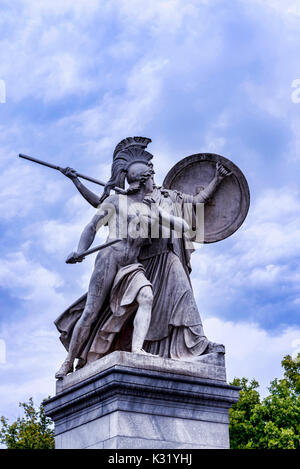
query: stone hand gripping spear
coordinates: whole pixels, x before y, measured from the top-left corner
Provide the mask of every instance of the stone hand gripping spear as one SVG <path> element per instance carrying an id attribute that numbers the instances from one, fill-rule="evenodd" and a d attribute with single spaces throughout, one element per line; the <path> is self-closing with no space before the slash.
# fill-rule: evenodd
<path id="1" fill-rule="evenodd" d="M 99 180 L 83 174 L 79 173 L 72 169 L 68 167 L 67 168 L 63 168 L 57 165 L 54 165 L 50 163 L 37 159 L 27 155 L 19 153 L 19 157 L 39 164 L 59 171 L 63 174 L 69 177 L 79 177 L 99 185 L 104 187 L 107 184 Z M 118 187 L 114 187 L 114 190 L 119 193 L 126 194 L 126 191 Z"/>
<path id="2" fill-rule="evenodd" d="M 106 183 L 94 178 L 80 173 L 68 167 L 67 168 L 63 168 L 57 165 L 52 164 L 32 157 L 24 154 L 19 154 L 19 157 L 36 163 L 59 171 L 66 176 L 74 179 L 79 177 L 104 187 Z M 85 251 L 81 253 L 80 257 L 76 257 L 67 258 L 66 263 L 70 263 L 82 262 L 85 256 L 93 253 L 103 249 L 121 241 L 122 240 L 116 239 L 103 244 Z M 126 191 L 118 187 L 114 187 L 114 190 L 118 193 L 122 194 L 126 194 Z M 95 201 L 95 206 L 97 207 L 100 201 Z M 88 189 L 85 190 L 88 191 Z"/>

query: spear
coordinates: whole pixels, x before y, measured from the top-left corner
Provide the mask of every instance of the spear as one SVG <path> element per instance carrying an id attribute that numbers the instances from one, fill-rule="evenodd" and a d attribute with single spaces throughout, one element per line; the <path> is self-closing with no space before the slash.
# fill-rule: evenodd
<path id="1" fill-rule="evenodd" d="M 19 157 L 39 164 L 59 171 L 63 173 L 64 173 L 64 168 L 32 157 L 24 154 L 19 154 Z M 106 185 L 106 183 L 92 177 L 79 173 L 75 170 L 76 176 L 89 181 L 99 185 L 104 186 Z M 114 187 L 113 189 L 117 192 L 122 194 L 126 194 L 126 191 L 118 187 Z"/>
<path id="2" fill-rule="evenodd" d="M 72 263 L 81 262 L 84 258 L 84 257 L 93 253 L 97 251 L 101 250 L 110 246 L 123 240 L 119 239 L 114 239 L 104 244 L 100 245 L 97 246 L 82 252 L 80 255 L 76 256 L 73 255 L 77 253 L 73 253 L 67 258 L 66 263 Z"/>

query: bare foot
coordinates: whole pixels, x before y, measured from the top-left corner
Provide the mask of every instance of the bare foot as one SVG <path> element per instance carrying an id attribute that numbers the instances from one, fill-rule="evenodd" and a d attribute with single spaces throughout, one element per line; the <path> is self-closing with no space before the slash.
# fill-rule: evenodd
<path id="1" fill-rule="evenodd" d="M 225 348 L 223 344 L 213 343 L 215 342 L 209 342 L 207 347 L 204 353 L 204 354 L 216 352 L 214 353 L 225 353 Z"/>

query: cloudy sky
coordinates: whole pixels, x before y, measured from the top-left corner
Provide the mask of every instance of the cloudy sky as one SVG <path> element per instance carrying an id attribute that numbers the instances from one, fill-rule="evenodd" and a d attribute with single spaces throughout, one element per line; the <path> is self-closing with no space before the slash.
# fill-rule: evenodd
<path id="1" fill-rule="evenodd" d="M 251 207 L 244 225 L 229 239 L 197 249 L 192 258 L 192 282 L 206 332 L 210 339 L 226 345 L 228 379 L 244 376 L 259 379 L 263 395 L 270 380 L 282 374 L 280 362 L 284 355 L 296 353 L 300 348 L 300 270 L 300 202 L 299 185 L 300 163 L 300 6 L 297 0 L 153 0 L 50 0 L 1 0 L 0 85 L 0 257 L 0 414 L 12 418 L 19 416 L 18 402 L 33 396 L 37 403 L 55 392 L 54 375 L 65 355 L 53 322 L 64 309 L 86 290 L 93 263 L 92 256 L 82 264 L 66 265 L 64 261 L 68 253 L 75 249 L 82 229 L 95 211 L 80 196 L 70 181 L 59 173 L 19 159 L 16 155 L 23 153 L 63 166 L 69 166 L 103 180 L 108 179 L 113 149 L 123 137 L 141 135 L 152 138 L 149 150 L 155 155 L 156 183 L 161 183 L 169 169 L 183 157 L 200 152 L 216 152 L 232 160 L 245 173 L 251 192 Z"/>

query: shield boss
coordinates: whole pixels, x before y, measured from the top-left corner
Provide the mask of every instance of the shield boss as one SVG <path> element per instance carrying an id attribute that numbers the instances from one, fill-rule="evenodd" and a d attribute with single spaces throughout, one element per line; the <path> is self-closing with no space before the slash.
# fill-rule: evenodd
<path id="1" fill-rule="evenodd" d="M 212 243 L 225 239 L 235 232 L 241 225 L 245 219 L 249 208 L 250 196 L 248 184 L 245 177 L 242 172 L 233 162 L 226 158 L 216 154 L 206 153 L 199 153 L 185 158 L 178 162 L 168 173 L 163 184 L 163 188 L 175 190 L 185 193 L 195 195 L 205 188 L 214 178 L 216 169 L 216 163 L 218 162 L 224 166 L 226 170 L 232 171 L 232 175 L 225 177 L 220 183 L 211 199 L 205 204 L 204 213 L 204 243 Z"/>

